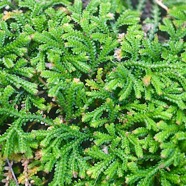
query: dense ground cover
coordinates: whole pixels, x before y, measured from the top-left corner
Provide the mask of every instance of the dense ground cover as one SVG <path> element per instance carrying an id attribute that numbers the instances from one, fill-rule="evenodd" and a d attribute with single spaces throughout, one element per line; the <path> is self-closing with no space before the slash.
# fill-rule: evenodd
<path id="1" fill-rule="evenodd" d="M 180 0 L 168 0 L 164 1 L 156 0 L 130 0 L 123 1 L 117 0 L 95 0 L 89 1 L 71 0 L 1 0 L 0 5 L 0 162 L 0 185 L 15 185 L 84 186 L 136 186 L 159 186 L 186 185 L 186 87 L 186 4 Z"/>

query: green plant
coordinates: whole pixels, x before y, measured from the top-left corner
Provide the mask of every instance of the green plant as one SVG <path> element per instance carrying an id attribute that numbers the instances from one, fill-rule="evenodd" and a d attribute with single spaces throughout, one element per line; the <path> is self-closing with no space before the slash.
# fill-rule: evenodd
<path id="1" fill-rule="evenodd" d="M 144 186 L 160 185 L 164 186 L 175 185 L 186 186 L 186 118 L 185 114 L 186 106 L 186 53 L 185 36 L 186 18 L 185 5 L 180 3 L 169 10 L 168 16 L 163 18 L 160 6 L 153 0 L 152 5 L 152 16 L 139 19 L 147 1 L 142 1 L 136 6 L 130 1 L 99 0 L 93 0 L 84 8 L 81 0 L 53 0 L 49 1 L 23 0 L 10 1 L 4 0 L 0 3 L 0 135 L 0 179 L 7 185 L 17 185 L 16 181 L 21 185 L 40 185 L 61 186 L 65 185 L 86 186 L 100 185 L 107 186 L 133 185 Z M 172 1 L 166 1 L 167 5 L 172 5 Z M 152 29 L 146 28 L 151 25 Z"/>

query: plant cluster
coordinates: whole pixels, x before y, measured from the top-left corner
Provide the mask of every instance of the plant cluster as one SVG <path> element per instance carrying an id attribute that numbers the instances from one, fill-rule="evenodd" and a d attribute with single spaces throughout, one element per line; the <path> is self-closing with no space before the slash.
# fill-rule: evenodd
<path id="1" fill-rule="evenodd" d="M 185 42 L 186 34 L 186 4 L 182 1 L 174 1 L 168 0 L 164 2 L 142 0 L 138 2 L 128 0 L 124 1 L 116 0 L 92 0 L 86 5 L 80 0 L 16 0 L 12 1 L 2 0 L 0 4 L 0 179 L 0 183 L 8 186 L 21 185 L 78 186 L 100 186 L 159 186 L 186 185 L 186 46 Z M 150 5 L 150 12 L 145 11 Z"/>

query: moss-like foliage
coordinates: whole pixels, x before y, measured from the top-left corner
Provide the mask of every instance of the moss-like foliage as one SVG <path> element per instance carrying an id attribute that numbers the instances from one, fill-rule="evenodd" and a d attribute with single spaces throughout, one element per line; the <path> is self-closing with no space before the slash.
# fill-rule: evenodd
<path id="1" fill-rule="evenodd" d="M 1 0 L 0 5 L 0 185 L 13 185 L 86 186 L 161 186 L 186 186 L 186 44 L 186 6 L 183 1 L 175 1 L 167 0 L 163 2 L 158 0 L 149 1 L 92 0 L 88 2 L 64 0 Z"/>

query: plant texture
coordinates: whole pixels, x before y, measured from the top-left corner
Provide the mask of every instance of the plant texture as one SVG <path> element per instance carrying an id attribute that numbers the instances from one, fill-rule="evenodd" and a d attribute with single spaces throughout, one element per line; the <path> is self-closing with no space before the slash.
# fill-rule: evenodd
<path id="1" fill-rule="evenodd" d="M 36 186 L 46 185 L 53 186 L 171 186 L 186 186 L 186 43 L 186 4 L 180 0 L 167 0 L 163 2 L 159 0 L 124 1 L 116 0 L 92 0 L 87 3 L 80 0 L 1 0 L 0 5 L 0 185 L 13 186 L 17 185 Z"/>

